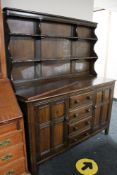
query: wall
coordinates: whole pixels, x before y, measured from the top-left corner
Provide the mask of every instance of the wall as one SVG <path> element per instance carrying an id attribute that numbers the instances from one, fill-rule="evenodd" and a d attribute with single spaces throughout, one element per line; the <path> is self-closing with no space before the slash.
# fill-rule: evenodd
<path id="1" fill-rule="evenodd" d="M 18 0 L 2 0 L 2 7 L 10 7 L 17 8 L 21 9 L 30 10 L 41 12 L 51 13 L 52 14 L 56 14 L 64 16 L 73 17 L 86 20 L 92 20 L 93 4 L 93 0 Z"/>
<path id="2" fill-rule="evenodd" d="M 98 41 L 95 47 L 96 52 L 98 55 L 98 60 L 95 65 L 96 72 L 102 77 L 104 77 L 112 79 L 117 80 L 117 54 L 116 50 L 117 48 L 116 42 L 117 40 L 117 19 L 117 12 L 112 12 L 108 10 L 103 10 L 105 11 L 99 11 L 94 13 L 93 19 L 98 23 L 98 27 L 96 32 L 98 39 Z M 114 98 L 117 98 L 117 81 L 116 82 L 114 93 Z"/>

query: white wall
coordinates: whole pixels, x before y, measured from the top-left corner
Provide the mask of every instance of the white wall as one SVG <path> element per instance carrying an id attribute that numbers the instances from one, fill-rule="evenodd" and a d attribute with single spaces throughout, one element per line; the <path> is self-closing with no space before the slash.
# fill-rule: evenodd
<path id="1" fill-rule="evenodd" d="M 10 7 L 17 8 L 21 9 L 30 10 L 41 12 L 51 13 L 52 14 L 56 14 L 64 16 L 73 17 L 86 20 L 92 20 L 93 4 L 93 0 L 2 0 L 2 6 L 5 7 Z"/>
<path id="2" fill-rule="evenodd" d="M 112 79 L 117 80 L 117 45 L 117 12 L 112 12 L 108 10 L 103 10 L 105 11 L 99 11 L 94 13 L 93 20 L 97 22 L 98 22 L 98 27 L 96 33 L 97 33 L 98 41 L 95 47 L 96 53 L 97 53 L 99 58 L 95 66 L 96 71 L 100 76 Z M 114 93 L 114 97 L 117 98 L 117 82 L 116 80 L 116 84 Z"/>
<path id="3" fill-rule="evenodd" d="M 94 13 L 93 17 L 93 21 L 97 22 L 98 24 L 96 31 L 95 31 L 98 38 L 98 40 L 95 46 L 95 50 L 98 56 L 98 59 L 95 64 L 95 69 L 99 76 L 104 77 L 105 77 L 106 67 L 107 50 L 108 41 L 107 43 L 108 34 L 108 14 L 109 14 L 108 10 L 103 10 L 105 11 L 99 11 Z"/>

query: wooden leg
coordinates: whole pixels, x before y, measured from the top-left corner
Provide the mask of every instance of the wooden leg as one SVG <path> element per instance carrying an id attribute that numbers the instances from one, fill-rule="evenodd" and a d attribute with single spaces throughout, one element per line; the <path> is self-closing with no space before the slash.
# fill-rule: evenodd
<path id="1" fill-rule="evenodd" d="M 108 135 L 109 133 L 109 128 L 108 126 L 105 130 L 105 135 Z"/>

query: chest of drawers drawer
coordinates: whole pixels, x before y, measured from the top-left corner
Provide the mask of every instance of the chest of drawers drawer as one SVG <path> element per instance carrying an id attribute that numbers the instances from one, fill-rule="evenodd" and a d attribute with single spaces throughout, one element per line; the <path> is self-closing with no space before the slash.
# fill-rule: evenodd
<path id="1" fill-rule="evenodd" d="M 2 125 L 0 125 L 0 135 L 11 132 L 15 131 L 21 128 L 22 121 L 20 120 L 16 120 L 10 123 L 6 123 Z"/>
<path id="2" fill-rule="evenodd" d="M 15 146 L 13 146 L 7 149 L 5 149 L 1 151 L 0 152 L 0 167 L 7 164 L 8 163 L 12 162 L 13 161 L 21 158 L 24 157 L 25 153 L 24 152 L 24 146 L 21 142 L 21 144 L 19 144 Z"/>
<path id="3" fill-rule="evenodd" d="M 8 164 L 5 166 L 0 167 L 0 175 L 20 175 L 24 173 L 26 169 L 25 164 L 25 159 L 23 158 L 21 159 Z"/>
<path id="4" fill-rule="evenodd" d="M 23 135 L 22 130 L 18 130 L 20 131 L 11 132 L 13 133 L 4 134 L 0 136 L 0 151 L 5 149 L 9 147 L 23 142 Z"/>
<path id="5" fill-rule="evenodd" d="M 93 98 L 93 93 L 91 92 L 87 93 L 86 93 L 78 95 L 74 95 L 70 97 L 70 108 L 73 108 L 81 106 L 87 104 L 92 104 Z"/>
<path id="6" fill-rule="evenodd" d="M 92 117 L 90 117 L 86 118 L 86 119 L 71 125 L 69 125 L 69 134 L 76 134 L 77 132 L 78 135 L 86 131 L 91 129 L 92 123 Z"/>
<path id="7" fill-rule="evenodd" d="M 72 109 L 69 113 L 69 118 L 70 122 L 73 122 L 77 120 L 77 121 L 85 118 L 89 116 L 92 116 L 93 110 L 91 105 L 87 106 L 81 108 L 77 108 L 73 110 Z"/>

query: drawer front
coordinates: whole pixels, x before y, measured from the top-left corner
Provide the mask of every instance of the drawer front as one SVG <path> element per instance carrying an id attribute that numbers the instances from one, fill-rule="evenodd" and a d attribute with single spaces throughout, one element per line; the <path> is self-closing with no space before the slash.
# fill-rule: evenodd
<path id="1" fill-rule="evenodd" d="M 73 125 L 69 125 L 69 134 L 73 134 L 76 133 L 80 134 L 86 131 L 91 129 L 92 123 L 92 117 L 88 118 L 87 119 L 77 123 Z"/>
<path id="2" fill-rule="evenodd" d="M 87 106 L 82 108 L 74 110 L 73 110 L 69 112 L 69 120 L 73 120 L 71 121 L 83 119 L 87 117 L 88 116 L 92 116 L 92 110 L 93 112 L 92 107 L 93 106 Z"/>
<path id="3" fill-rule="evenodd" d="M 20 124 L 21 126 L 21 121 L 18 120 L 11 123 L 6 124 L 8 123 L 6 123 L 0 126 L 0 135 L 10 132 L 15 131 L 21 128 Z"/>
<path id="4" fill-rule="evenodd" d="M 83 140 L 89 137 L 90 136 L 90 132 L 88 131 L 85 132 L 79 135 L 73 136 L 75 137 L 70 137 L 69 139 L 69 143 L 72 144 L 74 144 Z"/>
<path id="5" fill-rule="evenodd" d="M 2 167 L 0 167 L 0 175 L 19 175 L 25 173 L 26 170 L 25 163 L 26 160 L 23 158 L 19 160 L 14 162 Z"/>
<path id="6" fill-rule="evenodd" d="M 0 136 L 0 151 L 9 147 L 13 145 L 19 144 L 19 143 L 23 142 L 23 135 L 22 131 L 15 131 L 17 132 L 13 132 L 11 135 L 11 133 L 9 134 Z"/>
<path id="7" fill-rule="evenodd" d="M 15 146 L 11 146 L 13 147 L 3 150 L 5 151 L 0 151 L 0 167 L 6 164 L 11 162 L 12 161 L 16 160 L 25 156 L 24 149 L 24 147 L 22 143 L 21 145 Z"/>
<path id="8" fill-rule="evenodd" d="M 75 108 L 73 107 L 80 106 L 85 104 L 89 104 L 92 103 L 93 99 L 93 94 L 91 91 L 90 93 L 86 93 L 78 95 L 71 96 L 70 99 L 70 108 Z"/>

